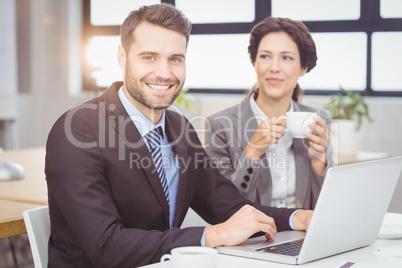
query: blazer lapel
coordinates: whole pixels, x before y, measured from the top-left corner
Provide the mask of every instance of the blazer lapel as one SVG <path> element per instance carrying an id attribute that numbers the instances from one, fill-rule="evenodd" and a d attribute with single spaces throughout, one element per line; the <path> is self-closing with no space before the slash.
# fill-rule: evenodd
<path id="1" fill-rule="evenodd" d="M 117 133 L 122 139 L 117 140 L 123 140 L 126 144 L 118 144 L 119 150 L 119 159 L 123 159 L 128 158 L 128 154 L 124 151 L 128 150 L 132 151 L 138 155 L 138 159 L 152 159 L 152 157 L 142 137 L 121 103 L 118 97 L 117 92 L 122 84 L 115 83 L 103 93 L 103 98 L 105 99 L 106 107 L 113 107 L 116 109 L 107 109 L 109 117 L 110 128 L 114 127 Z M 142 169 L 146 174 L 161 205 L 168 225 L 169 227 L 169 207 L 160 179 L 153 161 L 153 159 L 149 168 L 144 168 Z M 129 162 L 129 159 L 125 160 Z"/>
<path id="2" fill-rule="evenodd" d="M 239 124 L 237 125 L 238 129 L 238 134 L 240 138 L 241 142 L 241 149 L 244 150 L 255 133 L 259 125 L 251 108 L 250 103 L 250 99 L 252 96 L 251 94 L 241 102 L 240 106 L 236 107 L 238 108 L 237 115 L 240 120 L 236 122 Z"/>
<path id="3" fill-rule="evenodd" d="M 307 147 L 308 149 L 307 139 L 293 139 L 293 148 L 295 160 L 296 184 L 295 199 L 296 197 L 295 203 L 297 208 L 309 207 L 310 201 L 305 197 L 309 196 L 310 182 L 309 180 L 310 176 L 310 169 L 309 158 L 307 154 Z"/>
<path id="4" fill-rule="evenodd" d="M 310 185 L 310 161 L 308 155 L 308 147 L 309 147 L 307 138 L 299 139 L 293 137 L 293 148 L 295 160 L 295 165 L 296 181 L 295 204 L 297 208 L 310 207 L 310 200 L 306 197 L 310 195 L 309 189 Z M 301 111 L 301 110 L 297 102 L 293 102 L 294 106 L 294 111 Z"/>
<path id="5" fill-rule="evenodd" d="M 186 211 L 184 211 L 184 203 L 187 186 L 187 178 L 188 174 L 187 169 L 189 163 L 186 161 L 193 161 L 193 159 L 189 159 L 187 148 L 184 142 L 177 142 L 181 139 L 183 139 L 183 131 L 187 129 L 183 123 L 187 122 L 183 120 L 177 120 L 172 116 L 168 110 L 166 110 L 165 125 L 165 129 L 169 142 L 173 142 L 173 147 L 174 155 L 178 158 L 179 166 L 179 182 L 177 196 L 175 214 L 173 226 L 179 226 L 179 223 L 181 223 L 185 216 Z"/>

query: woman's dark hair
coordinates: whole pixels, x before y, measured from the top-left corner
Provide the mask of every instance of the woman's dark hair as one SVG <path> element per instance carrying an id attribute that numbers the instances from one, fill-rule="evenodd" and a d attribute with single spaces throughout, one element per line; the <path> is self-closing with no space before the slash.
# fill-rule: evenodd
<path id="1" fill-rule="evenodd" d="M 175 31 L 184 35 L 188 43 L 192 25 L 189 19 L 179 10 L 170 4 L 163 3 L 148 6 L 144 6 L 130 13 L 123 23 L 120 30 L 121 39 L 121 43 L 124 49 L 124 50 L 128 52 L 131 45 L 134 41 L 134 37 L 133 32 L 138 25 L 143 21 L 171 30 Z"/>
<path id="2" fill-rule="evenodd" d="M 316 65 L 317 60 L 316 47 L 308 29 L 302 22 L 293 20 L 286 18 L 282 18 L 268 17 L 253 27 L 250 37 L 250 44 L 248 47 L 248 52 L 252 63 L 255 64 L 256 57 L 261 39 L 266 35 L 273 32 L 284 32 L 288 34 L 297 45 L 300 57 L 301 67 L 307 67 L 307 72 L 313 69 Z M 293 92 L 292 99 L 295 101 L 300 101 L 304 91 L 297 84 Z M 258 95 L 258 87 L 254 87 L 252 90 Z"/>

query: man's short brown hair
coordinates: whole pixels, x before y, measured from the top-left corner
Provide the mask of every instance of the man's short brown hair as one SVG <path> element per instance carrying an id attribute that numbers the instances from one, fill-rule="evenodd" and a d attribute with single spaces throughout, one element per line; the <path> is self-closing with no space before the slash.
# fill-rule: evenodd
<path id="1" fill-rule="evenodd" d="M 131 45 L 134 41 L 134 37 L 133 32 L 140 23 L 144 21 L 183 34 L 186 38 L 188 44 L 190 34 L 192 26 L 190 20 L 179 10 L 173 6 L 166 3 L 152 5 L 148 6 L 144 6 L 130 13 L 123 23 L 120 30 L 121 40 L 122 45 L 125 51 L 128 52 Z"/>

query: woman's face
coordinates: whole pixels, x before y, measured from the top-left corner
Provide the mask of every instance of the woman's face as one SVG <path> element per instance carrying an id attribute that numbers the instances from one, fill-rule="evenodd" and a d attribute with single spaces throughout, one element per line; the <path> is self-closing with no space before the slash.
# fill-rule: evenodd
<path id="1" fill-rule="evenodd" d="M 274 32 L 266 35 L 260 41 L 254 66 L 257 76 L 259 87 L 259 93 L 258 98 L 267 98 L 273 100 L 291 99 L 295 87 L 299 77 L 304 75 L 307 71 L 307 67 L 302 68 L 301 66 L 300 57 L 297 45 L 287 33 L 283 32 Z"/>

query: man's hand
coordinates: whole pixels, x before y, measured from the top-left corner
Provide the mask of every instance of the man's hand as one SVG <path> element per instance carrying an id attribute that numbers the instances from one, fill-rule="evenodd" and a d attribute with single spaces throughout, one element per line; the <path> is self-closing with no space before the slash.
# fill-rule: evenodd
<path id="1" fill-rule="evenodd" d="M 301 211 L 297 211 L 294 215 L 292 221 L 293 226 L 298 230 L 305 230 L 307 231 L 309 227 L 313 213 L 313 211 L 311 210 L 299 210 Z"/>
<path id="2" fill-rule="evenodd" d="M 277 233 L 276 225 L 273 219 L 260 211 L 249 205 L 245 205 L 231 217 L 223 223 L 212 226 L 206 227 L 205 232 L 205 245 L 209 247 L 237 245 L 245 241 L 254 234 L 260 231 L 265 232 L 265 237 L 269 240 L 273 240 Z"/>

